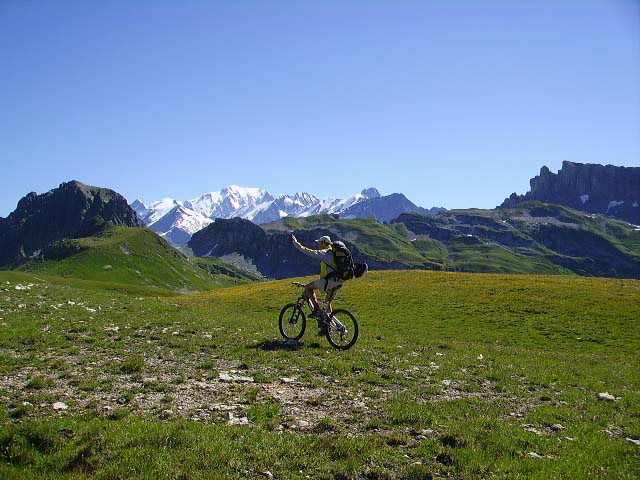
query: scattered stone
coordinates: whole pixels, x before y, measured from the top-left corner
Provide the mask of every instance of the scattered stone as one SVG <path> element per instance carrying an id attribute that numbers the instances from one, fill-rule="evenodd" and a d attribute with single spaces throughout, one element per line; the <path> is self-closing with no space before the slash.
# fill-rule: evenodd
<path id="1" fill-rule="evenodd" d="M 267 478 L 272 479 L 274 478 L 274 475 L 269 471 L 265 471 L 261 473 Z"/>
<path id="2" fill-rule="evenodd" d="M 237 426 L 249 425 L 249 421 L 247 417 L 235 417 L 235 416 L 232 412 L 228 412 L 228 425 Z"/>
<path id="3" fill-rule="evenodd" d="M 250 377 L 238 375 L 234 375 L 226 372 L 221 372 L 219 375 L 219 380 L 226 382 L 252 383 L 254 382 L 254 378 Z"/>
<path id="4" fill-rule="evenodd" d="M 545 433 L 535 428 L 533 425 L 529 424 L 525 424 L 524 427 L 525 431 L 536 434 L 536 435 L 543 436 L 544 434 Z"/>
<path id="5" fill-rule="evenodd" d="M 477 360 L 481 360 L 480 361 L 484 359 L 484 358 L 483 354 L 479 354 L 477 358 Z"/>
<path id="6" fill-rule="evenodd" d="M 436 457 L 436 461 L 444 465 L 449 466 L 453 464 L 453 459 L 450 454 L 445 453 L 441 453 Z"/>
<path id="7" fill-rule="evenodd" d="M 560 424 L 554 424 L 550 426 L 550 429 L 557 432 L 558 431 L 566 429 L 567 428 Z"/>
<path id="8" fill-rule="evenodd" d="M 603 430 L 604 434 L 605 432 L 609 438 L 618 438 L 622 437 L 623 433 L 624 433 L 622 428 L 611 425 L 609 425 L 608 428 Z"/>
<path id="9" fill-rule="evenodd" d="M 616 399 L 616 397 L 612 395 L 607 392 L 602 392 L 604 393 L 599 393 L 598 398 L 599 400 L 604 401 L 615 401 Z"/>
<path id="10" fill-rule="evenodd" d="M 639 446 L 640 446 L 640 439 L 635 439 L 627 437 L 625 440 L 634 445 Z"/>
<path id="11" fill-rule="evenodd" d="M 215 411 L 231 411 L 236 409 L 238 407 L 235 405 L 219 404 L 215 404 L 211 406 L 211 409 Z"/>
<path id="12" fill-rule="evenodd" d="M 55 402 L 52 406 L 53 409 L 57 411 L 63 411 L 68 409 L 68 405 L 62 402 Z"/>
<path id="13" fill-rule="evenodd" d="M 106 266 L 105 264 L 102 268 L 105 270 L 111 270 L 113 268 L 112 265 L 108 264 Z"/>
<path id="14" fill-rule="evenodd" d="M 532 458 L 539 459 L 544 459 L 545 457 L 535 452 L 530 452 L 526 455 Z"/>

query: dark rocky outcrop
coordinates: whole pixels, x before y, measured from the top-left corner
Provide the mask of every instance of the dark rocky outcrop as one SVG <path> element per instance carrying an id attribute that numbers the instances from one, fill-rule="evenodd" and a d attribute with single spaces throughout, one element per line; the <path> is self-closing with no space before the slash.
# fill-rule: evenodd
<path id="1" fill-rule="evenodd" d="M 194 234 L 188 245 L 196 256 L 209 257 L 222 257 L 233 254 L 239 254 L 251 262 L 263 276 L 278 279 L 318 274 L 320 265 L 295 249 L 292 244 L 290 236 L 293 232 L 302 244 L 313 247 L 315 239 L 323 235 L 335 235 L 325 228 L 314 228 L 306 230 L 286 231 L 268 231 L 248 220 L 237 218 L 231 219 L 217 219 L 206 228 Z M 371 268 L 384 269 L 399 269 L 407 267 L 399 262 L 385 262 L 373 259 L 359 251 L 355 245 L 345 241 L 351 251 L 355 261 L 368 263 Z"/>
<path id="2" fill-rule="evenodd" d="M 556 174 L 552 173 L 546 166 L 542 168 L 539 175 L 530 180 L 531 190 L 523 195 L 513 194 L 502 203 L 501 208 L 511 208 L 524 201 L 536 200 L 548 203 L 557 204 L 592 213 L 608 215 L 617 218 L 636 224 L 640 224 L 640 167 L 622 167 L 610 165 L 588 164 L 582 164 L 565 161 L 560 171 Z"/>
<path id="3" fill-rule="evenodd" d="M 90 236 L 101 230 L 105 221 L 118 226 L 128 226 L 143 227 L 144 225 L 129 206 L 125 198 L 112 190 L 89 186 L 77 181 L 64 182 L 57 188 L 41 195 L 31 192 L 19 201 L 16 210 L 6 218 L 0 218 L 0 266 L 7 267 L 15 266 L 58 240 Z M 53 246 L 48 250 L 57 251 L 60 246 Z"/>

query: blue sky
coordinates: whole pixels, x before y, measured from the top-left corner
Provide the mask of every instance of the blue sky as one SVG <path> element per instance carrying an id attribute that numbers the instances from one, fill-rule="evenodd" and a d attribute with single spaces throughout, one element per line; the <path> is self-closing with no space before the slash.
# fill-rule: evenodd
<path id="1" fill-rule="evenodd" d="M 3 0 L 0 4 L 0 151 L 1 164 L 0 216 L 7 216 L 27 192 L 43 193 L 70 179 L 114 189 L 131 201 L 139 198 L 148 203 L 166 197 L 187 200 L 232 184 L 264 188 L 275 194 L 303 192 L 340 199 L 372 185 L 385 194 L 401 192 L 420 207 L 493 208 L 512 192 L 525 193 L 543 165 L 558 172 L 563 160 L 640 167 L 640 2 L 634 1 L 322 1 L 259 2 L 81 1 L 20 2 Z"/>

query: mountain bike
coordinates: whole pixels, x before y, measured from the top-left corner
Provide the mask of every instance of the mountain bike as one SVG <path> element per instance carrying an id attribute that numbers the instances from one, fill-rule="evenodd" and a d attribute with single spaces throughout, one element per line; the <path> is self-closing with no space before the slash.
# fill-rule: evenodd
<path id="1" fill-rule="evenodd" d="M 318 326 L 323 330 L 330 345 L 339 350 L 346 350 L 350 348 L 356 343 L 359 333 L 359 327 L 355 316 L 349 311 L 345 309 L 335 309 L 328 315 L 325 302 L 320 302 L 321 306 Z M 302 292 L 296 302 L 285 304 L 280 313 L 278 323 L 280 332 L 286 340 L 299 340 L 304 335 L 307 324 L 307 313 L 305 313 L 305 304 L 309 310 L 313 312 L 313 305 L 304 292 L 305 284 L 298 282 L 292 282 L 293 286 L 303 288 Z"/>

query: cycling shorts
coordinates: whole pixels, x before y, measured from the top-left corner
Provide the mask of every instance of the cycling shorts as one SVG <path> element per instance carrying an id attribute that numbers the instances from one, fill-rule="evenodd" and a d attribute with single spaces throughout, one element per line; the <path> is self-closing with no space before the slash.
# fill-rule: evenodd
<path id="1" fill-rule="evenodd" d="M 324 278 L 320 277 L 311 284 L 315 287 L 314 288 L 325 292 L 329 292 L 330 290 L 334 290 L 335 295 L 344 285 L 342 281 L 335 278 Z"/>

